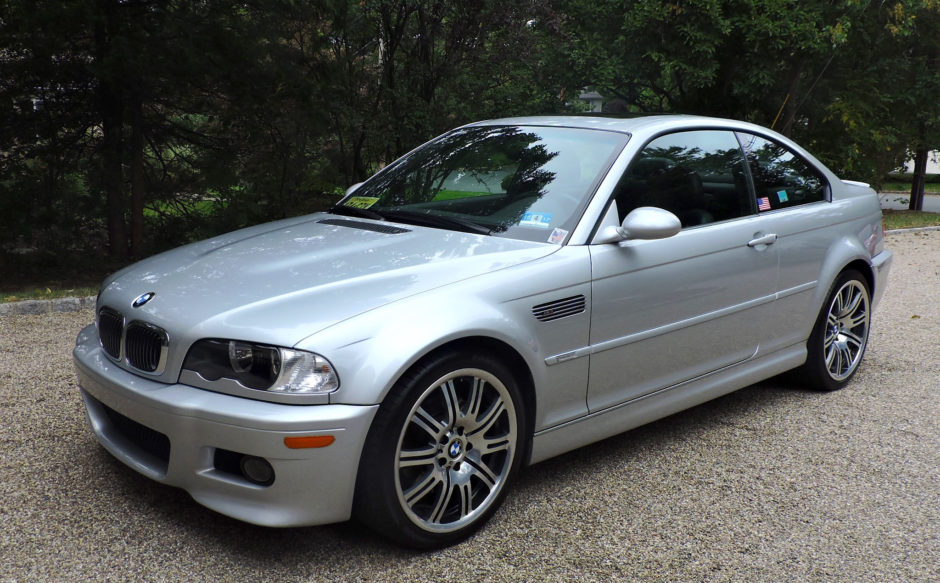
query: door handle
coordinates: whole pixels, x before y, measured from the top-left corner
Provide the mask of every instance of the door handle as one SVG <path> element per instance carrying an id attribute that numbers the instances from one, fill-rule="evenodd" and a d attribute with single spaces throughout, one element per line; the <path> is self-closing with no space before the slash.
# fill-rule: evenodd
<path id="1" fill-rule="evenodd" d="M 772 233 L 755 238 L 748 242 L 748 247 L 755 247 L 759 246 L 764 245 L 764 246 L 772 244 L 776 241 L 777 235 Z"/>

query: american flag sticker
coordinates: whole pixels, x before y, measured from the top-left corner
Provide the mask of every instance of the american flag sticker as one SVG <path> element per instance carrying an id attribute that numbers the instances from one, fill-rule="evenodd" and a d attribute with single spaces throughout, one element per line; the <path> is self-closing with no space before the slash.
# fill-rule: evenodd
<path id="1" fill-rule="evenodd" d="M 758 205 L 758 209 L 761 211 L 770 211 L 771 207 L 769 197 L 762 197 L 757 199 Z"/>

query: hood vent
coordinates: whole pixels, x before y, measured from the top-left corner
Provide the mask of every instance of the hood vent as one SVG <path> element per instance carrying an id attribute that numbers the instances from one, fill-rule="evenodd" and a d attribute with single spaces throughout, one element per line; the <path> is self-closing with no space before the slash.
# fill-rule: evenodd
<path id="1" fill-rule="evenodd" d="M 532 308 L 532 313 L 538 321 L 546 322 L 581 313 L 585 311 L 586 302 L 583 294 L 558 300 L 537 305 Z"/>
<path id="2" fill-rule="evenodd" d="M 334 226 L 338 226 L 363 230 L 387 234 L 398 234 L 410 232 L 410 230 L 398 227 L 364 222 L 344 219 L 324 219 L 317 221 L 320 224 L 325 224 Z"/>

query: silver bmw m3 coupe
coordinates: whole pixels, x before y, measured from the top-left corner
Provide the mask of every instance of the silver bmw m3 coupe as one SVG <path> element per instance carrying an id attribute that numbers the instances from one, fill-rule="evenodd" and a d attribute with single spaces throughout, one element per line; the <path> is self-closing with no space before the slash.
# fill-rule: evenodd
<path id="1" fill-rule="evenodd" d="M 315 525 L 358 518 L 402 544 L 426 548 L 451 544 L 471 534 L 494 512 L 520 468 L 683 410 L 785 371 L 797 369 L 793 384 L 827 391 L 843 387 L 857 371 L 868 341 L 871 312 L 884 290 L 893 255 L 885 248 L 879 201 L 867 184 L 841 180 L 801 147 L 768 129 L 737 121 L 685 116 L 639 118 L 545 117 L 487 121 L 458 128 L 416 149 L 356 187 L 327 212 L 259 225 L 154 256 L 116 273 L 104 282 L 97 301 L 96 320 L 78 335 L 74 358 L 89 424 L 102 445 L 120 461 L 154 480 L 186 489 L 199 504 L 244 521 L 267 526 Z"/>

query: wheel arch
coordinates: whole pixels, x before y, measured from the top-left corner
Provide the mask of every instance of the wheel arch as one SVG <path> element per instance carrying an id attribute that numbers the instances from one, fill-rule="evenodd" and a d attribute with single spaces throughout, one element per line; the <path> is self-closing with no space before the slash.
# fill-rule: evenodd
<path id="1" fill-rule="evenodd" d="M 876 277 L 867 253 L 863 245 L 857 240 L 850 237 L 842 237 L 833 243 L 826 254 L 826 258 L 820 271 L 815 302 L 819 310 L 823 309 L 833 283 L 845 272 L 849 270 L 855 270 L 862 274 L 869 289 L 869 292 L 873 297 Z"/>
<path id="2" fill-rule="evenodd" d="M 837 275 L 836 277 L 849 270 L 854 270 L 860 273 L 864 277 L 869 289 L 870 296 L 874 297 L 875 291 L 875 276 L 872 266 L 868 263 L 860 259 L 857 259 L 844 266 Z"/>

